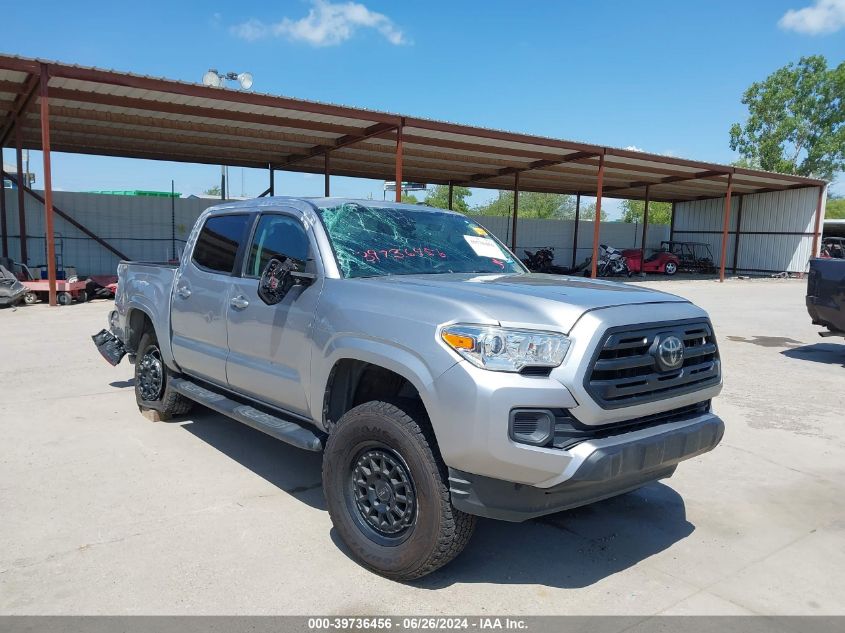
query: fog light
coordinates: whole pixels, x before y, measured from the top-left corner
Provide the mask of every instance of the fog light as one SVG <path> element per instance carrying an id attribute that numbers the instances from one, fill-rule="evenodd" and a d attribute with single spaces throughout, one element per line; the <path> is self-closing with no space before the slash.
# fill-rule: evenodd
<path id="1" fill-rule="evenodd" d="M 510 414 L 509 423 L 509 437 L 516 442 L 537 446 L 544 446 L 553 438 L 554 432 L 555 417 L 552 411 L 540 409 L 513 409 Z"/>

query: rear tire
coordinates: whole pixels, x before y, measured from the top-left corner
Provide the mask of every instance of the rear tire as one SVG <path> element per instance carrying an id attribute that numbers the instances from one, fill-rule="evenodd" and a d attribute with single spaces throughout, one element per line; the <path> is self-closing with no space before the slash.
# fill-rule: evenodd
<path id="1" fill-rule="evenodd" d="M 677 265 L 673 262 L 667 262 L 664 268 L 664 271 L 667 276 L 673 276 L 677 271 Z"/>
<path id="2" fill-rule="evenodd" d="M 412 580 L 427 575 L 454 559 L 468 543 L 477 519 L 451 506 L 446 468 L 436 451 L 436 447 L 424 409 L 412 401 L 372 401 L 357 406 L 343 415 L 328 440 L 323 461 L 323 488 L 332 521 L 340 537 L 360 564 L 377 573 L 394 580 Z"/>
<path id="3" fill-rule="evenodd" d="M 59 292 L 56 299 L 59 305 L 66 306 L 71 304 L 73 299 L 71 294 L 67 292 Z"/>
<path id="4" fill-rule="evenodd" d="M 36 293 L 32 292 L 27 292 L 24 296 L 24 303 L 28 305 L 33 305 L 39 301 L 38 297 Z"/>
<path id="5" fill-rule="evenodd" d="M 193 402 L 170 389 L 169 380 L 172 376 L 172 372 L 163 361 L 156 337 L 154 332 L 148 330 L 143 334 L 139 343 L 136 357 L 134 378 L 136 401 L 140 410 L 154 410 L 159 412 L 161 419 L 165 420 L 173 416 L 187 413 L 193 407 Z"/>

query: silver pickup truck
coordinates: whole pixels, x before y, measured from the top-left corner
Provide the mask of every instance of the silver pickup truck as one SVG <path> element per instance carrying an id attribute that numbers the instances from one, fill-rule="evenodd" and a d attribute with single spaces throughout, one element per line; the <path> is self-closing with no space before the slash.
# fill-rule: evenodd
<path id="1" fill-rule="evenodd" d="M 682 298 L 626 284 L 530 273 L 500 241 L 466 215 L 420 206 L 339 199 L 267 198 L 212 207 L 198 218 L 178 267 L 122 261 L 111 327 L 93 337 L 103 356 L 116 365 L 126 354 L 134 365 L 137 403 L 163 417 L 187 413 L 196 402 L 302 449 L 323 452 L 323 488 L 332 522 L 354 556 L 366 567 L 396 580 L 422 577 L 452 560 L 467 544 L 478 516 L 521 521 L 615 496 L 672 474 L 679 462 L 714 448 L 723 436 L 724 424 L 711 410 L 711 400 L 721 389 L 721 368 L 714 330 L 705 312 Z"/>

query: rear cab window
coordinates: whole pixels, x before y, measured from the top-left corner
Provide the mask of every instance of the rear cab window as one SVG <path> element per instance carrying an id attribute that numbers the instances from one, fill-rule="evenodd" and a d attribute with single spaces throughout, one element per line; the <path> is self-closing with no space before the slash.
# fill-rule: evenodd
<path id="1" fill-rule="evenodd" d="M 212 216 L 207 219 L 197 239 L 192 256 L 192 261 L 200 268 L 209 272 L 233 274 L 240 246 L 245 240 L 247 231 L 253 216 L 247 213 Z"/>

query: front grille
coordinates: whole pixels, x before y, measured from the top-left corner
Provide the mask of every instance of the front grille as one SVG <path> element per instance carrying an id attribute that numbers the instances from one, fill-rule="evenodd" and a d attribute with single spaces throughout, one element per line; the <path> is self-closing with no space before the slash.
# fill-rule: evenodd
<path id="1" fill-rule="evenodd" d="M 612 409 L 665 399 L 693 392 L 718 383 L 720 379 L 720 362 L 715 336 L 709 322 L 705 320 L 649 324 L 633 327 L 627 326 L 609 329 L 603 338 L 585 378 L 585 389 L 603 409 Z M 683 361 L 676 369 L 667 370 L 658 362 L 658 343 L 671 335 L 683 342 Z"/>

